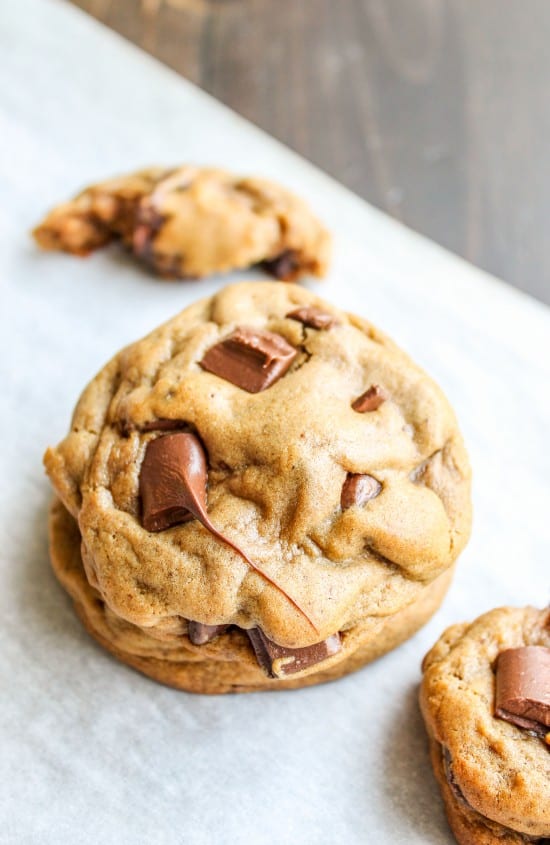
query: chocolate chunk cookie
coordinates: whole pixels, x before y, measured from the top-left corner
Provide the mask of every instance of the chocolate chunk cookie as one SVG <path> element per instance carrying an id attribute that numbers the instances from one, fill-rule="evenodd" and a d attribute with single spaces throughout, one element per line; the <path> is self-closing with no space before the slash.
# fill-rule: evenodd
<path id="1" fill-rule="evenodd" d="M 83 256 L 115 239 L 121 241 L 156 273 L 164 278 L 197 278 L 260 264 L 275 277 L 286 281 L 295 280 L 305 275 L 323 276 L 326 272 L 330 251 L 330 236 L 304 202 L 284 188 L 267 180 L 238 177 L 219 169 L 184 166 L 170 169 L 151 168 L 107 181 L 87 188 L 72 200 L 53 209 L 33 232 L 36 241 L 43 249 L 60 250 Z"/>
<path id="2" fill-rule="evenodd" d="M 505 607 L 486 613 L 471 624 L 455 625 L 448 629 L 424 659 L 420 701 L 430 740 L 432 764 L 441 789 L 450 825 L 460 845 L 494 845 L 550 842 L 550 610 Z"/>
<path id="3" fill-rule="evenodd" d="M 367 321 L 344 313 L 297 286 L 257 282 L 229 286 L 214 296 L 192 305 L 144 339 L 123 350 L 98 374 L 79 399 L 69 435 L 44 457 L 56 494 L 50 525 L 52 564 L 91 633 L 121 659 L 164 683 L 199 693 L 298 687 L 336 678 L 361 666 L 409 637 L 436 610 L 449 584 L 454 563 L 470 532 L 470 470 L 455 418 L 441 391 L 405 354 Z"/>

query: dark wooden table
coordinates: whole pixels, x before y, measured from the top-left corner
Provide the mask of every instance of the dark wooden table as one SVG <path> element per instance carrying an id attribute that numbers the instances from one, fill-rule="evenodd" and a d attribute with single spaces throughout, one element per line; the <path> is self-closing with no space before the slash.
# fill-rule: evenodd
<path id="1" fill-rule="evenodd" d="M 550 0 L 255 0 L 73 0 L 78 5 L 301 153 L 373 204 L 454 251 L 543 300 L 550 302 L 550 254 L 548 233 L 550 213 Z"/>

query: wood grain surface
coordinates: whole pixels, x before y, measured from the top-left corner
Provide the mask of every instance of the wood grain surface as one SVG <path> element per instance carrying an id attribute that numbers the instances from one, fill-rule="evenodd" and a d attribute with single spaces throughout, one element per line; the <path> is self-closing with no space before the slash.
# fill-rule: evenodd
<path id="1" fill-rule="evenodd" d="M 372 203 L 431 238 L 546 302 L 550 302 L 550 256 L 547 230 L 550 213 L 550 2 L 546 0 L 351 0 L 74 0 L 75 4 L 137 44 L 306 157 Z"/>

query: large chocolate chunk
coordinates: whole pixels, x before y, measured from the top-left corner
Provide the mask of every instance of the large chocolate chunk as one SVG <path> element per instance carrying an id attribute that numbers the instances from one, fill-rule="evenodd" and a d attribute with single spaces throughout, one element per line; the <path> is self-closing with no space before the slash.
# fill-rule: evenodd
<path id="1" fill-rule="evenodd" d="M 498 657 L 496 675 L 496 697 L 495 716 L 525 729 L 534 731 L 543 736 L 549 732 L 550 726 L 550 648 L 539 646 L 528 646 L 502 651 Z"/>
<path id="2" fill-rule="evenodd" d="M 302 306 L 288 313 L 286 317 L 300 322 L 304 325 L 312 328 L 322 330 L 331 328 L 338 324 L 335 317 L 315 306 Z"/>
<path id="3" fill-rule="evenodd" d="M 343 485 L 341 495 L 341 507 L 343 511 L 355 505 L 362 506 L 379 494 L 382 488 L 381 483 L 371 476 L 366 474 L 356 474 L 348 473 L 347 477 Z"/>
<path id="4" fill-rule="evenodd" d="M 263 391 L 285 374 L 297 354 L 297 350 L 293 347 L 280 335 L 267 331 L 243 327 L 239 327 L 225 339 L 208 350 L 200 364 L 204 369 L 221 377 L 252 394 Z"/>
<path id="5" fill-rule="evenodd" d="M 152 532 L 158 532 L 195 517 L 211 534 L 234 550 L 249 566 L 282 593 L 288 600 L 307 620 L 317 632 L 317 627 L 299 603 L 294 599 L 241 549 L 233 542 L 218 531 L 212 523 L 207 512 L 206 485 L 207 477 L 207 467 L 205 451 L 198 437 L 188 432 L 159 436 L 148 443 L 140 473 L 139 486 L 142 503 L 142 522 L 145 529 Z"/>
<path id="6" fill-rule="evenodd" d="M 196 645 L 203 645 L 211 641 L 224 633 L 228 629 L 229 625 L 208 625 L 193 621 L 188 621 L 188 636 L 191 642 Z"/>
<path id="7" fill-rule="evenodd" d="M 186 521 L 194 517 L 200 521 L 213 535 L 232 548 L 254 568 L 258 568 L 248 558 L 244 552 L 215 528 L 207 512 L 206 484 L 207 480 L 207 467 L 205 451 L 198 437 L 188 432 L 164 435 L 148 442 L 140 474 L 140 493 L 142 501 L 142 524 L 148 531 L 157 532 Z"/>
<path id="8" fill-rule="evenodd" d="M 376 410 L 386 401 L 387 397 L 386 392 L 377 384 L 373 385 L 353 402 L 352 405 L 353 410 L 359 413 L 371 412 Z"/>
<path id="9" fill-rule="evenodd" d="M 157 532 L 195 517 L 203 522 L 208 521 L 206 515 L 206 487 L 207 473 L 205 453 L 199 440 L 193 433 L 179 433 L 158 437 L 148 443 L 141 469 L 139 482 L 142 505 L 142 524 L 148 531 Z"/>
<path id="10" fill-rule="evenodd" d="M 307 647 L 293 649 L 281 646 L 268 639 L 260 628 L 254 628 L 247 631 L 251 643 L 260 666 L 271 678 L 282 678 L 299 672 L 323 661 L 341 650 L 341 640 L 338 633 L 321 642 Z"/>

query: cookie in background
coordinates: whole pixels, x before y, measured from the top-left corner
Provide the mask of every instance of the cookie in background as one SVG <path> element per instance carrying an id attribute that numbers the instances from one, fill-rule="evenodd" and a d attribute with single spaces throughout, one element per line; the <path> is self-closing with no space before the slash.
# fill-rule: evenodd
<path id="1" fill-rule="evenodd" d="M 119 241 L 156 274 L 167 279 L 193 279 L 259 265 L 276 278 L 293 282 L 304 276 L 325 276 L 330 259 L 331 239 L 329 233 L 303 200 L 276 183 L 263 179 L 239 177 L 220 169 L 184 165 L 176 168 L 152 167 L 88 187 L 71 200 L 52 209 L 32 233 L 36 241 L 45 250 L 61 250 L 81 257 L 113 241 Z"/>

